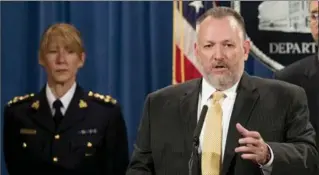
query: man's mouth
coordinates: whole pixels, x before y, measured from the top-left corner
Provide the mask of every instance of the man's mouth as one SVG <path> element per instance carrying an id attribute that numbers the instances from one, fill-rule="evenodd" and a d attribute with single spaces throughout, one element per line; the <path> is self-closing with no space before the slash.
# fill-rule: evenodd
<path id="1" fill-rule="evenodd" d="M 213 72 L 218 73 L 216 74 L 223 73 L 226 71 L 227 71 L 227 66 L 223 65 L 218 65 L 213 67 Z"/>
<path id="2" fill-rule="evenodd" d="M 214 69 L 219 69 L 226 68 L 226 67 L 222 65 L 218 65 L 214 67 L 216 68 Z"/>

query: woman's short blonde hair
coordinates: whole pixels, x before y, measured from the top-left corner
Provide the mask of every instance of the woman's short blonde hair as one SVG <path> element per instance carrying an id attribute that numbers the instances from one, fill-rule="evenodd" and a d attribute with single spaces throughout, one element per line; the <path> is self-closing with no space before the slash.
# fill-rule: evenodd
<path id="1" fill-rule="evenodd" d="M 64 47 L 76 53 L 80 56 L 85 50 L 84 49 L 83 42 L 81 38 L 81 34 L 80 33 L 73 25 L 65 23 L 56 23 L 58 24 L 51 25 L 43 34 L 41 38 L 40 44 L 39 55 L 40 58 L 44 58 L 45 55 L 48 51 L 50 45 L 53 44 L 59 45 Z"/>

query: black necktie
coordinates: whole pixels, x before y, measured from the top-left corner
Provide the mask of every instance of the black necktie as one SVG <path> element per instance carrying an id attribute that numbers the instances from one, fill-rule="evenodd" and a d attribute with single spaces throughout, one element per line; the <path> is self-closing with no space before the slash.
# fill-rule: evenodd
<path id="1" fill-rule="evenodd" d="M 61 121 L 63 118 L 62 112 L 61 111 L 61 107 L 63 106 L 62 102 L 58 99 L 53 103 L 54 110 L 55 108 L 55 112 L 54 119 L 53 117 L 56 127 L 57 128 L 61 122 Z"/>

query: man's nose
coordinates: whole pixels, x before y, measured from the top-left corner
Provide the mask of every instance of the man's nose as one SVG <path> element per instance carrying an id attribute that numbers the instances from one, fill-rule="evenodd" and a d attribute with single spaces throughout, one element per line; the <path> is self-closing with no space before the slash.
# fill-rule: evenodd
<path id="1" fill-rule="evenodd" d="M 216 45 L 214 49 L 213 59 L 218 60 L 222 60 L 224 57 L 224 52 L 222 46 Z"/>

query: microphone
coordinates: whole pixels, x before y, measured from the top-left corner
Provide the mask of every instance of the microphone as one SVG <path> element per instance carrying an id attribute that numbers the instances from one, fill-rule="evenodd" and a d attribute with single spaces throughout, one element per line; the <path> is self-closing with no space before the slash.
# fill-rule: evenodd
<path id="1" fill-rule="evenodd" d="M 203 124 L 205 120 L 206 114 L 208 110 L 208 106 L 206 105 L 204 105 L 201 112 L 200 117 L 194 132 L 193 139 L 193 147 L 190 159 L 188 163 L 189 175 L 192 175 L 193 173 L 193 168 L 194 158 L 196 161 L 194 162 L 198 163 L 199 160 L 198 151 L 199 142 L 199 138 L 203 125 Z M 195 167 L 195 171 L 199 171 L 199 168 L 197 163 L 197 166 Z M 196 172 L 195 174 L 197 174 Z"/>
<path id="2" fill-rule="evenodd" d="M 193 142 L 194 146 L 198 147 L 199 143 L 199 138 L 203 125 L 203 124 L 205 120 L 206 114 L 208 110 L 208 106 L 206 105 L 204 105 L 201 112 L 199 120 L 194 132 L 193 138 Z"/>

